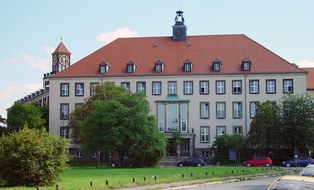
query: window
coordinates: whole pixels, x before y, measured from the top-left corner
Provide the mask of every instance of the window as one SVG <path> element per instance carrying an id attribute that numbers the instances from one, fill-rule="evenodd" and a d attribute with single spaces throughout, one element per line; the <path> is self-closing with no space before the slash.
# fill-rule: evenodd
<path id="1" fill-rule="evenodd" d="M 163 132 L 165 128 L 165 105 L 161 104 L 158 104 L 157 107 L 157 113 L 158 127 L 159 131 Z"/>
<path id="2" fill-rule="evenodd" d="M 166 107 L 166 120 L 167 132 L 179 131 L 180 130 L 179 125 L 179 104 L 167 104 Z"/>
<path id="3" fill-rule="evenodd" d="M 60 137 L 67 138 L 69 138 L 69 128 L 67 127 L 60 127 Z"/>
<path id="4" fill-rule="evenodd" d="M 184 93 L 185 95 L 189 95 L 193 94 L 193 82 L 191 81 L 184 81 Z"/>
<path id="5" fill-rule="evenodd" d="M 155 62 L 155 72 L 159 73 L 163 71 L 164 66 L 162 62 L 159 60 Z"/>
<path id="6" fill-rule="evenodd" d="M 224 126 L 217 126 L 216 129 L 216 136 L 221 136 L 226 134 L 226 127 Z"/>
<path id="7" fill-rule="evenodd" d="M 168 95 L 177 95 L 177 82 L 175 81 L 169 81 L 168 84 Z"/>
<path id="8" fill-rule="evenodd" d="M 276 80 L 266 80 L 266 93 L 269 94 L 275 94 L 276 92 Z"/>
<path id="9" fill-rule="evenodd" d="M 61 96 L 69 96 L 69 83 L 62 83 L 61 82 L 60 87 Z"/>
<path id="10" fill-rule="evenodd" d="M 127 73 L 134 73 L 135 71 L 136 66 L 137 68 L 137 64 L 132 61 L 129 61 L 127 64 Z"/>
<path id="11" fill-rule="evenodd" d="M 63 120 L 67 120 L 69 115 L 69 104 L 67 103 L 61 103 L 60 106 L 60 119 Z"/>
<path id="12" fill-rule="evenodd" d="M 123 87 L 125 89 L 130 90 L 130 82 L 121 82 L 121 87 Z"/>
<path id="13" fill-rule="evenodd" d="M 97 152 L 93 152 L 91 156 L 91 158 L 96 159 L 98 158 L 98 153 Z"/>
<path id="14" fill-rule="evenodd" d="M 201 119 L 205 119 L 209 118 L 209 102 L 201 102 L 200 105 L 200 117 Z"/>
<path id="15" fill-rule="evenodd" d="M 244 59 L 242 62 L 242 70 L 245 71 L 250 71 L 251 69 L 251 61 L 248 59 Z"/>
<path id="16" fill-rule="evenodd" d="M 84 96 L 84 83 L 75 83 L 75 95 L 78 96 Z"/>
<path id="17" fill-rule="evenodd" d="M 96 92 L 96 86 L 100 83 L 90 83 L 90 96 L 94 95 Z"/>
<path id="18" fill-rule="evenodd" d="M 76 158 L 78 159 L 82 158 L 82 153 L 79 149 L 76 153 Z"/>
<path id="19" fill-rule="evenodd" d="M 225 81 L 216 81 L 216 94 L 225 94 Z"/>
<path id="20" fill-rule="evenodd" d="M 180 114 L 181 128 L 181 132 L 187 132 L 188 125 L 187 120 L 188 120 L 187 113 L 188 108 L 187 104 L 181 104 L 180 107 Z"/>
<path id="21" fill-rule="evenodd" d="M 152 82 L 152 94 L 155 95 L 161 95 L 161 82 Z"/>
<path id="22" fill-rule="evenodd" d="M 241 94 L 242 92 L 242 81 L 241 81 L 235 80 L 237 81 L 232 81 L 232 93 L 235 94 Z"/>
<path id="23" fill-rule="evenodd" d="M 218 119 L 222 119 L 226 118 L 226 103 L 224 102 L 217 102 L 216 105 L 216 118 Z"/>
<path id="24" fill-rule="evenodd" d="M 256 116 L 257 106 L 258 102 L 250 102 L 250 118 L 255 118 Z"/>
<path id="25" fill-rule="evenodd" d="M 75 108 L 78 108 L 82 106 L 84 104 L 82 103 L 75 103 Z"/>
<path id="26" fill-rule="evenodd" d="M 293 80 L 291 79 L 284 79 L 283 82 L 283 93 L 293 93 Z"/>
<path id="27" fill-rule="evenodd" d="M 233 129 L 233 134 L 236 135 L 243 135 L 243 127 L 241 126 L 234 126 Z"/>
<path id="28" fill-rule="evenodd" d="M 250 80 L 249 83 L 250 94 L 258 94 L 259 92 L 259 81 L 257 80 Z"/>
<path id="29" fill-rule="evenodd" d="M 103 74 L 107 73 L 109 69 L 111 66 L 109 63 L 105 62 L 101 62 L 99 65 L 99 71 L 102 75 Z"/>
<path id="30" fill-rule="evenodd" d="M 209 141 L 209 127 L 202 127 L 200 128 L 201 130 L 200 138 L 202 143 L 208 143 Z"/>
<path id="31" fill-rule="evenodd" d="M 216 72 L 220 71 L 221 63 L 221 61 L 217 59 L 215 59 L 212 63 L 212 70 Z"/>
<path id="32" fill-rule="evenodd" d="M 209 94 L 209 81 L 200 81 L 200 94 L 202 95 Z"/>
<path id="33" fill-rule="evenodd" d="M 137 82 L 137 93 L 141 92 L 145 92 L 146 90 L 146 83 L 144 82 Z"/>
<path id="34" fill-rule="evenodd" d="M 233 117 L 234 119 L 238 119 L 242 117 L 242 103 L 240 102 L 233 102 Z"/>
<path id="35" fill-rule="evenodd" d="M 185 72 L 191 72 L 192 70 L 192 62 L 190 60 L 186 60 L 184 63 L 184 67 L 183 65 L 184 68 L 183 68 Z"/>

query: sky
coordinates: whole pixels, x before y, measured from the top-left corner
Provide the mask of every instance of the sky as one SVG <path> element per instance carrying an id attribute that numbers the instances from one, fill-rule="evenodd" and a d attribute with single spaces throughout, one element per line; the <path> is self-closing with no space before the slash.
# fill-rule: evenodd
<path id="1" fill-rule="evenodd" d="M 314 0 L 197 0 L 87 0 L 1 0 L 0 5 L 0 113 L 5 119 L 7 116 L 6 109 L 12 106 L 14 102 L 42 88 L 42 82 L 43 74 L 51 71 L 52 58 L 51 54 L 62 41 L 71 53 L 71 65 L 112 41 L 118 37 L 172 36 L 172 27 L 177 10 L 183 10 L 188 35 L 244 34 L 289 62 L 294 63 L 302 67 L 314 67 Z"/>

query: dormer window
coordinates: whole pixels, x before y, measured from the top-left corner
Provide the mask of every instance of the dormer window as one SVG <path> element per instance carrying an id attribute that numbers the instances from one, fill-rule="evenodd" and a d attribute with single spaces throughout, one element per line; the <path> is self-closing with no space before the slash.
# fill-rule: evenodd
<path id="1" fill-rule="evenodd" d="M 220 60 L 216 59 L 212 62 L 212 70 L 216 72 L 219 72 L 221 70 L 221 66 L 222 64 Z"/>
<path id="2" fill-rule="evenodd" d="M 251 69 L 251 61 L 250 60 L 246 58 L 246 59 L 243 60 L 241 66 L 242 64 L 242 70 L 245 71 L 250 71 Z"/>
<path id="3" fill-rule="evenodd" d="M 159 60 L 155 62 L 155 72 L 159 73 L 163 71 L 164 65 L 160 60 Z"/>
<path id="4" fill-rule="evenodd" d="M 109 63 L 105 62 L 101 62 L 99 65 L 99 72 L 102 74 L 106 74 L 111 66 Z"/>
<path id="5" fill-rule="evenodd" d="M 183 64 L 183 68 L 184 72 L 191 72 L 192 70 L 192 63 L 188 58 Z"/>
<path id="6" fill-rule="evenodd" d="M 134 73 L 137 66 L 137 64 L 132 61 L 129 61 L 127 64 L 127 71 L 126 69 L 127 73 Z"/>

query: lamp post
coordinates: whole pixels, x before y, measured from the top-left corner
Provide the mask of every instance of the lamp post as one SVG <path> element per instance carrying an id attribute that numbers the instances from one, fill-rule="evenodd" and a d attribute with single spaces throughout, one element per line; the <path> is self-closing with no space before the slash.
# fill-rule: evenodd
<path id="1" fill-rule="evenodd" d="M 100 168 L 100 149 L 98 152 L 98 165 Z"/>

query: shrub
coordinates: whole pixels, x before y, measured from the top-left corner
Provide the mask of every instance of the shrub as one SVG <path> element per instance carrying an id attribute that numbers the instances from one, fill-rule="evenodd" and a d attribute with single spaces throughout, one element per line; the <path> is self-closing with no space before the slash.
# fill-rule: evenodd
<path id="1" fill-rule="evenodd" d="M 67 168 L 68 154 L 67 148 L 68 144 L 67 140 L 61 138 L 50 134 L 44 130 L 24 128 L 18 132 L 13 132 L 12 134 L 3 136 L 0 140 L 0 180 L 4 181 L 5 186 L 39 186 L 52 185 L 59 179 L 59 175 Z"/>

